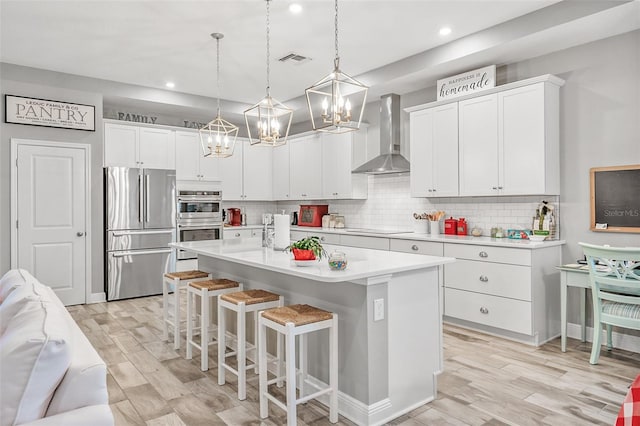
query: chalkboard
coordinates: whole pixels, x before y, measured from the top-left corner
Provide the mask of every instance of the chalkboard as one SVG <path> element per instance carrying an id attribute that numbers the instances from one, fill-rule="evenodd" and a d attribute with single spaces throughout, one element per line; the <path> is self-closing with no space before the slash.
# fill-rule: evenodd
<path id="1" fill-rule="evenodd" d="M 591 195 L 591 230 L 609 232 L 640 232 L 640 165 L 604 167 L 590 169 Z"/>

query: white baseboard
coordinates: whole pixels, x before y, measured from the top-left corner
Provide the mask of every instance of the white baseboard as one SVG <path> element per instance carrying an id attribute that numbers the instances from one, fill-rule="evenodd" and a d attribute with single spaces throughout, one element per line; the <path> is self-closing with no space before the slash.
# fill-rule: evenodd
<path id="1" fill-rule="evenodd" d="M 87 299 L 87 304 L 91 304 L 95 303 L 106 302 L 106 294 L 105 292 L 101 292 L 99 293 L 91 293 L 89 299 L 88 301 Z"/>
<path id="2" fill-rule="evenodd" d="M 615 327 L 612 335 L 613 347 L 635 352 L 640 352 L 640 336 L 636 336 L 623 333 L 616 332 Z M 581 338 L 581 328 L 580 324 L 568 323 L 567 326 L 567 337 L 574 338 L 580 340 Z M 586 338 L 587 342 L 592 342 L 593 331 L 593 327 L 586 326 Z M 606 345 L 606 330 L 603 330 L 601 342 Z"/>

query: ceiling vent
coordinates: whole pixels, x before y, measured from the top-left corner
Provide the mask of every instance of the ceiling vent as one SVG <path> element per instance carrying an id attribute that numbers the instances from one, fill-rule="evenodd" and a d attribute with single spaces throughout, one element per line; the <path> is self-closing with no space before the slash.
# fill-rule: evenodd
<path id="1" fill-rule="evenodd" d="M 296 64 L 298 64 L 310 61 L 312 59 L 296 53 L 292 52 L 280 58 L 279 59 L 280 62 L 290 62 Z"/>

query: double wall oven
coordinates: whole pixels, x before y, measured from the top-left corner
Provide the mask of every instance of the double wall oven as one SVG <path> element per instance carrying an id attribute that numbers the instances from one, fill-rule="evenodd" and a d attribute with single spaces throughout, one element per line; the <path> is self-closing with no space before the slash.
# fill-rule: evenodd
<path id="1" fill-rule="evenodd" d="M 222 195 L 220 190 L 183 187 L 179 185 L 176 196 L 177 202 L 176 210 L 177 214 L 176 227 L 177 225 L 177 242 L 183 242 L 205 240 L 213 240 L 222 239 L 223 226 L 222 217 Z M 177 260 L 194 259 L 197 257 L 194 253 L 188 252 L 180 249 L 177 254 Z"/>

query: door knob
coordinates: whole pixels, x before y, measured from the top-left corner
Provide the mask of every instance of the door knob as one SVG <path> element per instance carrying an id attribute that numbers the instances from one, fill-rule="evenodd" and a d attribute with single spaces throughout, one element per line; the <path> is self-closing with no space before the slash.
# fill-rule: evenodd
<path id="1" fill-rule="evenodd" d="M 84 234 L 84 232 L 77 232 L 77 236 L 80 237 L 82 237 Z"/>

